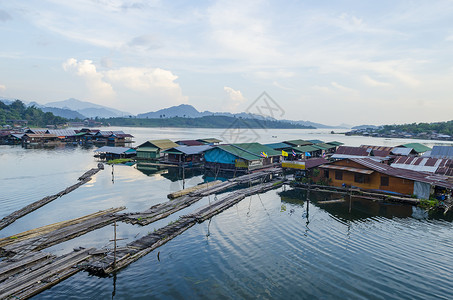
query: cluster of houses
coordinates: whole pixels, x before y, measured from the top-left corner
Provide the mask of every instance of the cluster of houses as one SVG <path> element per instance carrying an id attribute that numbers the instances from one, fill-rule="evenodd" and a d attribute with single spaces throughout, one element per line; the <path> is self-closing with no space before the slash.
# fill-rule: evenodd
<path id="1" fill-rule="evenodd" d="M 142 163 L 148 161 L 188 167 L 193 166 L 202 166 L 206 169 L 212 169 L 218 171 L 250 172 L 264 168 L 279 166 L 311 179 L 312 181 L 339 187 L 351 187 L 400 195 L 411 195 L 424 199 L 428 199 L 434 195 L 451 198 L 453 187 L 453 146 L 434 146 L 433 149 L 418 143 L 410 143 L 393 147 L 366 145 L 355 147 L 346 146 L 339 142 L 325 142 L 317 140 L 292 140 L 269 144 L 249 143 L 222 144 L 220 140 L 213 138 L 205 139 L 172 141 L 167 139 L 151 140 L 141 144 L 134 149 L 130 148 L 122 148 L 121 153 L 117 153 L 115 157 L 135 157 L 136 161 Z M 104 147 L 96 151 L 107 154 L 109 149 Z"/>
<path id="2" fill-rule="evenodd" d="M 416 132 L 418 133 L 413 132 L 393 130 L 383 133 L 379 131 L 381 127 L 375 128 L 367 128 L 355 129 L 345 133 L 345 135 L 350 136 L 356 135 L 363 136 L 381 137 L 388 138 L 405 138 L 420 139 L 441 140 L 445 140 L 452 141 L 453 137 L 450 135 L 434 132 Z"/>
<path id="3" fill-rule="evenodd" d="M 39 129 L 29 128 L 21 132 L 5 130 L 0 131 L 0 144 L 10 144 L 8 145 L 21 144 L 24 146 L 33 145 L 50 146 L 68 143 L 77 144 L 115 145 L 124 145 L 132 143 L 133 136 L 122 131 L 106 131 L 95 129 L 83 128 L 79 130 L 69 129 Z"/>

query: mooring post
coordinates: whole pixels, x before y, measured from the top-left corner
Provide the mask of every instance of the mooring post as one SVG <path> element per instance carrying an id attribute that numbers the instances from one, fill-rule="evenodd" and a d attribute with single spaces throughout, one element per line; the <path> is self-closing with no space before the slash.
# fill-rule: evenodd
<path id="1" fill-rule="evenodd" d="M 116 267 L 116 252 L 117 244 L 116 246 L 117 238 L 117 234 L 116 230 L 117 224 L 116 226 L 116 221 L 114 221 L 114 226 L 113 224 L 114 228 L 114 260 L 113 265 L 115 269 Z"/>

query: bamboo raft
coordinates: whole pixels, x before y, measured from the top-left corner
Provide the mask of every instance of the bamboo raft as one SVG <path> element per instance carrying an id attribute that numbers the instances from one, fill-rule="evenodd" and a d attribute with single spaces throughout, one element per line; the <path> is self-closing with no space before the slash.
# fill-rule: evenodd
<path id="1" fill-rule="evenodd" d="M 125 207 L 113 208 L 101 211 L 75 219 L 56 223 L 31 230 L 8 237 L 0 239 L 0 253 L 11 258 L 11 260 L 15 260 L 20 259 L 38 251 L 79 236 L 112 223 L 117 220 L 123 217 L 115 213 L 125 209 Z"/>
<path id="2" fill-rule="evenodd" d="M 193 204 L 206 196 L 219 193 L 231 189 L 240 185 L 246 184 L 250 185 L 257 182 L 262 182 L 271 177 L 280 174 L 282 170 L 281 168 L 270 168 L 258 172 L 245 175 L 234 178 L 227 181 L 214 184 L 210 184 L 205 187 L 201 187 L 187 193 L 180 191 L 167 196 L 169 199 L 174 194 L 186 194 L 171 201 L 161 203 L 153 206 L 146 211 L 135 213 L 130 213 L 125 216 L 125 221 L 132 224 L 139 224 L 144 226 L 166 217 Z"/>
<path id="3" fill-rule="evenodd" d="M 29 256 L 18 261 L 12 264 L 3 262 L 0 263 L 0 299 L 10 298 L 19 299 L 23 299 L 31 297 L 35 295 L 82 270 L 79 264 L 92 256 L 89 253 L 95 249 L 85 249 L 80 251 L 74 252 L 58 257 L 53 256 L 49 254 L 40 253 Z"/>
<path id="4" fill-rule="evenodd" d="M 8 226 L 14 222 L 18 219 L 30 213 L 62 196 L 67 194 L 73 191 L 82 185 L 90 181 L 92 176 L 94 175 L 102 169 L 103 169 L 103 165 L 101 164 L 96 168 L 90 169 L 78 178 L 79 182 L 54 195 L 44 197 L 40 200 L 34 202 L 16 211 L 5 217 L 0 220 L 0 230 Z"/>
<path id="5" fill-rule="evenodd" d="M 280 179 L 276 179 L 266 183 L 233 192 L 213 203 L 204 206 L 187 215 L 181 216 L 179 220 L 157 230 L 135 241 L 130 243 L 125 247 L 116 251 L 115 255 L 110 254 L 100 259 L 90 259 L 86 268 L 91 273 L 102 275 L 107 275 L 117 271 L 136 261 L 140 258 L 179 235 L 196 224 L 204 221 L 234 205 L 246 197 L 255 194 L 260 193 L 283 186 L 284 181 Z M 115 261 L 114 257 L 119 258 Z"/>
<path id="6" fill-rule="evenodd" d="M 43 249 L 79 236 L 117 221 L 128 221 L 135 220 L 138 215 L 149 215 L 141 213 L 131 214 L 118 214 L 124 207 L 109 209 L 71 220 L 60 222 L 34 229 L 5 238 L 0 239 L 0 254 L 7 257 L 0 264 L 0 299 L 12 297 L 23 299 L 33 296 L 82 270 L 86 270 L 92 273 L 103 274 L 109 274 L 126 266 L 185 231 L 197 223 L 205 220 L 237 203 L 249 195 L 266 191 L 281 186 L 283 180 L 269 182 L 241 190 L 234 191 L 222 199 L 203 207 L 188 215 L 182 217 L 177 221 L 123 247 L 110 250 L 82 249 L 59 257 L 40 251 Z M 228 181 L 209 185 L 190 191 L 186 195 L 153 207 L 145 212 L 155 214 L 152 218 L 147 219 L 148 223 L 168 215 L 189 205 L 207 195 L 224 191 L 244 183 L 251 185 L 252 181 L 265 180 L 280 172 L 278 168 L 274 168 L 238 177 Z M 81 180 L 90 180 L 86 177 Z"/>

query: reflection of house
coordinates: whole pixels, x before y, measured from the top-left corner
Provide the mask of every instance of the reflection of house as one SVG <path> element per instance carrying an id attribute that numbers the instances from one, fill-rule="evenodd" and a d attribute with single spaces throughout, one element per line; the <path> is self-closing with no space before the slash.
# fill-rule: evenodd
<path id="1" fill-rule="evenodd" d="M 251 170 L 260 168 L 270 166 L 274 163 L 279 162 L 281 154 L 281 151 L 277 151 L 258 143 L 244 143 L 240 144 L 221 145 L 216 146 L 211 149 L 206 151 L 204 157 L 206 168 L 216 168 L 226 170 Z"/>
<path id="2" fill-rule="evenodd" d="M 172 163 L 183 164 L 187 164 L 201 163 L 204 152 L 213 146 L 207 145 L 198 146 L 180 146 L 171 148 L 163 151 L 164 156 L 164 160 Z"/>
<path id="3" fill-rule="evenodd" d="M 347 186 L 353 186 L 364 189 L 375 190 L 379 190 L 408 195 L 414 194 L 419 198 L 428 199 L 434 188 L 446 189 L 450 190 L 453 189 L 453 182 L 447 181 L 447 176 L 436 175 L 409 170 L 395 168 L 388 165 L 377 162 L 370 158 L 352 158 L 338 161 L 318 167 L 324 171 L 324 177 L 328 178 L 332 185 L 340 187 L 344 184 Z"/>
<path id="4" fill-rule="evenodd" d="M 136 154 L 136 150 L 126 147 L 116 147 L 104 146 L 93 151 L 98 154 L 101 159 L 105 159 L 110 160 L 110 159 L 129 158 L 134 157 Z"/>
<path id="5" fill-rule="evenodd" d="M 159 159 L 163 155 L 162 151 L 179 146 L 179 145 L 175 143 L 168 139 L 163 139 L 159 140 L 151 140 L 144 143 L 138 146 L 136 150 L 137 150 L 137 159 L 142 159 L 155 160 Z"/>

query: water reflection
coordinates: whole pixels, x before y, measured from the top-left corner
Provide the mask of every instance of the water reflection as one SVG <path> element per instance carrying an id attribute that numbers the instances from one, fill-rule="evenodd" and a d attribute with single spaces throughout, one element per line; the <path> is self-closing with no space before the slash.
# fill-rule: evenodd
<path id="1" fill-rule="evenodd" d="M 440 214 L 428 214 L 425 210 L 409 205 L 364 199 L 358 198 L 353 196 L 313 191 L 309 191 L 300 189 L 293 189 L 278 193 L 282 202 L 300 206 L 306 205 L 306 211 L 303 216 L 309 222 L 308 213 L 309 205 L 304 201 L 310 201 L 312 205 L 324 210 L 337 219 L 345 224 L 349 221 L 366 220 L 371 218 L 382 217 L 390 219 L 395 218 L 415 218 L 419 219 L 432 218 L 440 218 L 444 219 L 448 218 Z"/>

